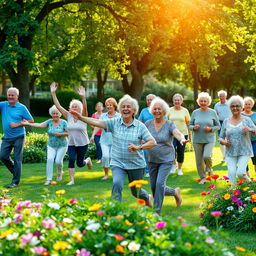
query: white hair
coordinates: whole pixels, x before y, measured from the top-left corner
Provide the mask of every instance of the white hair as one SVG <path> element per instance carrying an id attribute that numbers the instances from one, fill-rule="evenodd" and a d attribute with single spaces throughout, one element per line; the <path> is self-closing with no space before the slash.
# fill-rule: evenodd
<path id="1" fill-rule="evenodd" d="M 225 94 L 223 95 L 227 96 L 227 92 L 223 90 L 219 90 L 221 91 L 218 91 L 217 96 L 218 94 L 218 98 L 221 94 Z"/>
<path id="2" fill-rule="evenodd" d="M 54 112 L 58 112 L 60 115 L 61 117 L 61 112 L 59 111 L 55 105 L 54 105 L 49 109 L 49 113 L 52 117 L 52 113 Z"/>
<path id="3" fill-rule="evenodd" d="M 165 113 L 165 114 L 169 111 L 169 107 L 167 103 L 162 99 L 160 97 L 156 97 L 151 103 L 150 108 L 149 106 L 149 111 L 152 115 L 153 111 L 154 105 L 157 104 L 161 105 L 162 108 Z"/>
<path id="4" fill-rule="evenodd" d="M 121 107 L 123 104 L 123 103 L 127 101 L 132 104 L 132 106 L 135 111 L 135 116 L 138 113 L 139 109 L 139 105 L 136 99 L 133 98 L 129 95 L 128 94 L 124 95 L 119 101 L 118 106 L 118 111 L 121 112 Z"/>
<path id="5" fill-rule="evenodd" d="M 156 98 L 157 96 L 153 94 L 149 94 L 146 96 L 146 100 L 147 99 L 150 97 Z"/>
<path id="6" fill-rule="evenodd" d="M 252 97 L 245 97 L 244 99 L 244 103 L 247 101 L 251 101 L 253 106 L 254 106 L 255 102 Z"/>
<path id="7" fill-rule="evenodd" d="M 198 94 L 197 102 L 199 106 L 199 100 L 202 98 L 207 98 L 208 100 L 208 106 L 211 104 L 212 100 L 211 96 L 206 92 L 202 92 Z"/>
<path id="8" fill-rule="evenodd" d="M 173 95 L 172 99 L 174 100 L 174 99 L 179 97 L 183 102 L 183 96 L 181 94 L 177 93 Z"/>
<path id="9" fill-rule="evenodd" d="M 242 97 L 238 95 L 234 95 L 236 96 L 232 96 L 228 101 L 229 108 L 230 106 L 231 108 L 231 104 L 238 101 L 243 109 L 244 105 L 244 101 Z"/>
<path id="10" fill-rule="evenodd" d="M 71 101 L 69 105 L 70 110 L 74 104 L 77 104 L 81 111 L 81 113 L 83 109 L 83 105 L 82 102 L 76 99 L 75 99 L 71 100 Z"/>
<path id="11" fill-rule="evenodd" d="M 18 89 L 15 87 L 11 87 L 7 90 L 7 94 L 11 91 L 15 91 L 18 96 L 19 96 L 19 89 Z"/>

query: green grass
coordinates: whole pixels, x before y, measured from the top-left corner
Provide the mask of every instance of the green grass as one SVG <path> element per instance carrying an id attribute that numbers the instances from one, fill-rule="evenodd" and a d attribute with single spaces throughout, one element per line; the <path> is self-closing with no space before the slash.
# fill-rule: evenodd
<path id="1" fill-rule="evenodd" d="M 104 181 L 101 180 L 103 173 L 101 166 L 94 163 L 93 170 L 89 171 L 85 168 L 79 169 L 76 174 L 76 184 L 72 186 L 65 186 L 69 179 L 68 178 L 67 164 L 65 161 L 65 172 L 63 181 L 56 185 L 44 186 L 45 178 L 45 168 L 46 164 L 24 164 L 21 182 L 20 186 L 10 191 L 9 194 L 15 198 L 36 201 L 42 201 L 42 196 L 47 193 L 52 194 L 57 190 L 62 189 L 66 190 L 65 198 L 81 198 L 84 200 L 92 200 L 97 201 L 109 198 L 111 194 L 111 179 Z M 199 195 L 206 190 L 206 185 L 198 185 L 195 181 L 198 177 L 195 166 L 195 160 L 193 151 L 185 154 L 184 173 L 183 177 L 178 175 L 169 176 L 167 184 L 173 187 L 180 186 L 183 200 L 182 206 L 178 209 L 175 205 L 175 200 L 171 197 L 166 197 L 163 205 L 162 215 L 176 217 L 181 216 L 185 218 L 188 222 L 196 225 L 200 225 L 199 212 L 200 214 L 199 204 L 206 198 Z M 237 255 L 255 256 L 256 246 L 256 234 L 252 233 L 245 233 L 229 231 L 225 231 L 227 239 L 220 241 L 227 245 L 235 253 L 235 246 L 240 246 L 246 248 L 246 252 Z M 219 148 L 215 146 L 213 154 L 214 171 L 221 176 L 227 174 L 227 169 L 225 164 L 220 163 L 221 155 Z M 126 180 L 124 187 L 123 194 L 123 202 L 133 207 L 138 207 L 136 200 L 132 196 L 128 188 Z M 4 166 L 0 166 L 1 179 L 0 182 L 0 187 L 10 183 L 11 176 Z M 218 187 L 222 188 L 225 185 L 218 181 Z M 151 191 L 149 185 L 144 187 L 147 191 Z M 251 171 L 252 176 L 256 179 L 255 174 Z M 216 239 L 220 239 L 217 235 Z"/>

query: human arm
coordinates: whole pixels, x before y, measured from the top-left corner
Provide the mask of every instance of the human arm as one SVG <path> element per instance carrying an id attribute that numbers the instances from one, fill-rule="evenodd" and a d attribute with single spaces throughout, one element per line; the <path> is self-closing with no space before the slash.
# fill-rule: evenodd
<path id="1" fill-rule="evenodd" d="M 10 128 L 13 128 L 26 126 L 26 124 L 25 126 L 23 122 L 24 120 L 18 123 L 12 122 L 10 122 Z M 30 120 L 26 120 L 30 125 L 31 122 L 31 124 L 35 121 L 32 119 L 28 119 Z"/>
<path id="2" fill-rule="evenodd" d="M 188 110 L 184 108 L 186 112 L 185 118 L 185 122 L 188 130 L 188 141 L 187 142 L 193 141 L 192 140 L 191 130 L 189 129 L 190 115 Z"/>
<path id="3" fill-rule="evenodd" d="M 193 111 L 191 117 L 190 121 L 188 126 L 189 130 L 194 130 L 195 131 L 199 129 L 200 127 L 200 125 L 195 123 L 195 114 L 196 116 L 195 111 Z"/>
<path id="4" fill-rule="evenodd" d="M 149 149 L 157 145 L 157 144 L 154 138 L 153 137 L 147 141 L 143 144 L 139 145 L 136 145 L 132 143 L 129 143 L 128 150 L 130 152 L 132 152 L 145 149 Z"/>
<path id="5" fill-rule="evenodd" d="M 226 145 L 224 146 L 230 147 L 231 145 L 230 141 L 227 139 L 226 132 L 227 120 L 224 120 L 223 125 L 222 125 L 219 137 L 219 143 L 222 145 Z"/>
<path id="6" fill-rule="evenodd" d="M 185 138 L 183 134 L 176 128 L 172 131 L 173 136 L 180 142 L 181 146 L 182 145 L 186 144 L 188 142 Z"/>
<path id="7" fill-rule="evenodd" d="M 216 111 L 213 110 L 213 114 L 212 112 L 213 117 L 212 118 L 213 122 L 213 126 L 209 127 L 210 126 L 205 126 L 204 129 L 205 132 L 214 132 L 220 129 L 221 127 Z"/>
<path id="8" fill-rule="evenodd" d="M 45 122 L 39 123 L 32 123 L 27 120 L 24 120 L 21 122 L 22 126 L 29 126 L 37 128 L 45 128 L 49 125 Z"/>
<path id="9" fill-rule="evenodd" d="M 68 112 L 68 111 L 61 106 L 58 99 L 56 95 L 57 87 L 56 83 L 54 82 L 50 85 L 50 89 L 53 100 L 54 103 L 57 108 L 65 118 L 67 118 Z"/>
<path id="10" fill-rule="evenodd" d="M 95 133 L 96 134 L 97 134 L 101 128 L 97 127 L 94 127 L 93 130 L 90 140 L 91 144 L 94 140 Z"/>
<path id="11" fill-rule="evenodd" d="M 88 117 L 87 103 L 85 95 L 85 88 L 82 86 L 80 86 L 77 91 L 80 96 L 81 96 L 82 100 L 83 108 L 82 115 L 86 117 Z"/>

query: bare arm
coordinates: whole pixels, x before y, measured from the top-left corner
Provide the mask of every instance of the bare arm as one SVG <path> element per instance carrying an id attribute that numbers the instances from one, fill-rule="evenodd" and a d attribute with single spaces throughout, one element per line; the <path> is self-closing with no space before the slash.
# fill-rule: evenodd
<path id="1" fill-rule="evenodd" d="M 98 127 L 94 127 L 93 130 L 90 140 L 91 144 L 93 142 L 95 134 L 101 129 Z"/>
<path id="2" fill-rule="evenodd" d="M 129 144 L 128 149 L 129 152 L 137 151 L 138 150 L 149 149 L 157 145 L 157 144 L 154 138 L 153 138 L 151 139 L 150 139 L 145 143 L 141 145 L 135 145 L 131 143 Z"/>
<path id="3" fill-rule="evenodd" d="M 10 127 L 13 128 L 26 126 L 23 124 L 23 121 L 19 123 L 10 122 Z M 26 120 L 28 123 L 32 123 L 35 121 L 32 119 Z"/>
<path id="4" fill-rule="evenodd" d="M 187 142 L 183 134 L 176 128 L 175 128 L 172 133 L 173 133 L 173 135 L 180 143 L 182 145 Z"/>
<path id="5" fill-rule="evenodd" d="M 56 95 L 57 86 L 55 82 L 53 82 L 50 86 L 51 93 L 53 100 L 54 103 L 57 108 L 66 119 L 67 119 L 68 111 L 61 106 L 58 99 Z"/>
<path id="6" fill-rule="evenodd" d="M 24 120 L 20 123 L 22 123 L 22 126 L 29 126 L 39 128 L 46 128 L 48 126 L 46 122 L 38 123 L 31 123 L 26 120 Z"/>
<path id="7" fill-rule="evenodd" d="M 77 91 L 79 95 L 80 95 L 82 99 L 83 107 L 82 115 L 88 117 L 87 103 L 85 95 L 85 88 L 82 86 L 80 86 Z"/>

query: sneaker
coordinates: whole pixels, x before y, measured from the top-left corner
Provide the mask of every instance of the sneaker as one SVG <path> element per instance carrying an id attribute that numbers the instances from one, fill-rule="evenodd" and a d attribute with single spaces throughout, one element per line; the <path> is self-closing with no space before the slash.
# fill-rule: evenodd
<path id="1" fill-rule="evenodd" d="M 146 200 L 146 206 L 150 207 L 148 208 L 153 208 L 153 199 L 152 195 L 149 194 L 148 197 L 149 195 L 148 200 L 147 202 Z"/>
<path id="2" fill-rule="evenodd" d="M 6 186 L 8 188 L 13 188 L 18 187 L 18 184 L 17 184 L 12 183 Z"/>
<path id="3" fill-rule="evenodd" d="M 96 163 L 98 164 L 102 162 L 101 160 L 97 160 Z"/>
<path id="4" fill-rule="evenodd" d="M 71 181 L 66 184 L 66 185 L 71 186 L 69 185 L 74 185 L 74 181 Z"/>
<path id="5" fill-rule="evenodd" d="M 170 173 L 171 174 L 175 174 L 176 170 L 176 164 L 174 164 L 171 166 Z"/>
<path id="6" fill-rule="evenodd" d="M 150 177 L 149 173 L 145 173 L 144 177 L 148 178 L 149 177 Z"/>
<path id="7" fill-rule="evenodd" d="M 92 162 L 90 157 L 86 158 L 85 162 L 86 161 L 87 168 L 91 170 L 92 168 Z"/>
<path id="8" fill-rule="evenodd" d="M 51 181 L 47 180 L 44 184 L 44 185 L 48 186 L 46 185 L 51 185 Z"/>
<path id="9" fill-rule="evenodd" d="M 178 169 L 177 175 L 178 174 L 179 175 L 183 175 L 182 169 Z"/>

